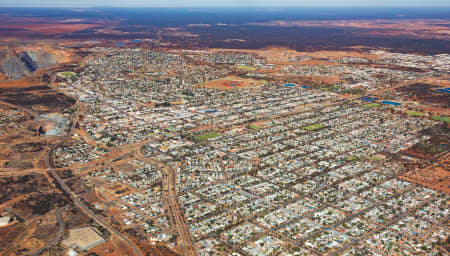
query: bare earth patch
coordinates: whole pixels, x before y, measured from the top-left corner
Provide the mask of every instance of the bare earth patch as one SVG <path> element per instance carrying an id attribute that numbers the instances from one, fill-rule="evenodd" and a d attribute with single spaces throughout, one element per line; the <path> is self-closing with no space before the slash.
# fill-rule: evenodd
<path id="1" fill-rule="evenodd" d="M 225 78 L 207 82 L 203 84 L 198 86 L 199 87 L 204 87 L 212 89 L 227 90 L 239 89 L 244 88 L 259 86 L 264 84 L 266 82 L 252 79 L 246 79 L 233 76 L 228 76 L 230 77 L 225 77 Z"/>

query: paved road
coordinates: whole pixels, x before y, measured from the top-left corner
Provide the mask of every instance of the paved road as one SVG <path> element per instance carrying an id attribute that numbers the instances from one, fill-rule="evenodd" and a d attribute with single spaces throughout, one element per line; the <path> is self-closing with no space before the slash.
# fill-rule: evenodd
<path id="1" fill-rule="evenodd" d="M 50 159 L 50 155 L 53 149 L 59 145 L 57 145 L 49 150 L 48 150 L 45 156 L 45 162 L 47 166 L 49 172 L 55 179 L 61 187 L 70 197 L 75 205 L 80 208 L 83 212 L 93 219 L 96 223 L 102 226 L 106 229 L 111 233 L 119 237 L 131 247 L 135 253 L 135 255 L 142 256 L 143 255 L 139 248 L 128 238 L 124 235 L 117 231 L 99 217 L 87 207 L 69 187 L 65 184 L 64 180 L 60 177 L 51 164 Z M 79 101 L 77 98 L 77 103 L 78 105 L 77 110 L 73 118 L 71 126 L 67 134 L 66 139 L 70 137 L 76 124 L 78 121 L 79 112 L 80 110 Z"/>
<path id="2" fill-rule="evenodd" d="M 50 248 L 54 246 L 60 241 L 64 234 L 65 229 L 63 220 L 62 219 L 61 212 L 64 208 L 63 206 L 56 211 L 56 215 L 59 227 L 59 230 L 57 235 L 52 241 L 48 243 L 43 247 L 31 255 L 36 256 L 37 256 L 41 254 L 49 248 Z"/>
<path id="3" fill-rule="evenodd" d="M 112 234 L 116 235 L 124 241 L 134 250 L 135 254 L 139 256 L 143 256 L 143 255 L 137 246 L 132 242 L 127 237 L 120 233 L 110 226 L 99 217 L 87 207 L 84 203 L 80 201 L 75 193 L 67 186 L 63 180 L 56 172 L 53 168 L 49 168 L 49 171 L 65 192 L 70 195 L 74 204 L 78 207 L 86 214 L 94 220 L 98 224 L 102 226 L 106 229 Z"/>
<path id="4" fill-rule="evenodd" d="M 162 170 L 163 174 L 163 198 L 167 199 L 167 209 L 179 236 L 181 240 L 181 247 L 183 254 L 189 256 L 193 256 L 197 255 L 195 248 L 194 242 L 191 234 L 189 226 L 182 211 L 180 209 L 177 199 L 176 176 L 176 171 L 169 166 L 161 162 L 151 159 L 144 159 L 144 161 L 150 164 L 156 165 Z"/>

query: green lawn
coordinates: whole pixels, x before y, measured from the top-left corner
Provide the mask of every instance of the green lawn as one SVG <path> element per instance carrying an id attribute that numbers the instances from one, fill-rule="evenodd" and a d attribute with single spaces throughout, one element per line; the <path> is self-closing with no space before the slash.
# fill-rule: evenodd
<path id="1" fill-rule="evenodd" d="M 348 158 L 347 156 L 345 160 L 348 161 L 354 161 L 358 159 L 357 157 L 353 156 L 348 156 Z"/>
<path id="2" fill-rule="evenodd" d="M 207 141 L 207 140 L 216 138 L 222 135 L 218 133 L 206 133 L 204 134 L 203 134 L 195 136 L 195 139 L 201 141 Z"/>
<path id="3" fill-rule="evenodd" d="M 340 87 L 332 85 L 328 86 L 320 86 L 319 89 L 323 91 L 332 91 L 336 92 L 339 91 Z"/>
<path id="4" fill-rule="evenodd" d="M 386 158 L 385 157 L 381 155 L 374 155 L 368 158 L 370 161 L 378 161 L 376 162 L 382 161 Z"/>
<path id="5" fill-rule="evenodd" d="M 308 131 L 312 131 L 324 128 L 325 126 L 321 124 L 312 124 L 314 125 L 307 126 L 303 128 L 304 130 Z"/>
<path id="6" fill-rule="evenodd" d="M 76 75 L 76 73 L 67 71 L 68 72 L 61 72 L 60 75 L 68 78 L 72 77 Z"/>
<path id="7" fill-rule="evenodd" d="M 365 93 L 365 90 L 356 88 L 352 89 L 348 89 L 343 91 L 343 93 L 352 94 L 361 94 Z"/>
<path id="8" fill-rule="evenodd" d="M 410 116 L 414 116 L 418 117 L 426 115 L 425 114 L 421 112 L 415 111 L 407 111 L 407 114 Z"/>
<path id="9" fill-rule="evenodd" d="M 249 128 L 253 130 L 258 130 L 263 129 L 259 126 L 255 125 L 249 125 Z"/>
<path id="10" fill-rule="evenodd" d="M 368 108 L 374 108 L 380 106 L 380 104 L 378 103 L 368 103 L 370 104 L 366 104 L 361 107 Z"/>
<path id="11" fill-rule="evenodd" d="M 450 117 L 434 116 L 431 118 L 434 120 L 446 122 L 446 123 L 450 123 Z"/>

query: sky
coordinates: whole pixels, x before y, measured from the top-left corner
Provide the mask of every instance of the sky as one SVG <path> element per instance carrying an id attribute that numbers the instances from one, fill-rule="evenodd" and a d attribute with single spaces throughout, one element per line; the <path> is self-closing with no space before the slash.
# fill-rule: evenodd
<path id="1" fill-rule="evenodd" d="M 178 7 L 201 6 L 282 6 L 450 6 L 450 0 L 0 0 L 0 7 L 32 6 L 39 7 L 85 7 L 106 6 L 129 7 Z"/>

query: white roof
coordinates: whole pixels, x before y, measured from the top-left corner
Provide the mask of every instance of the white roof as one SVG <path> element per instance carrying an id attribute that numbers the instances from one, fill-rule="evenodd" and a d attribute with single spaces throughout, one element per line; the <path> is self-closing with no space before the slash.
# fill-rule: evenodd
<path id="1" fill-rule="evenodd" d="M 0 217 L 0 227 L 3 226 L 4 226 L 8 225 L 11 219 L 11 217 L 9 216 L 3 216 L 5 217 Z"/>

